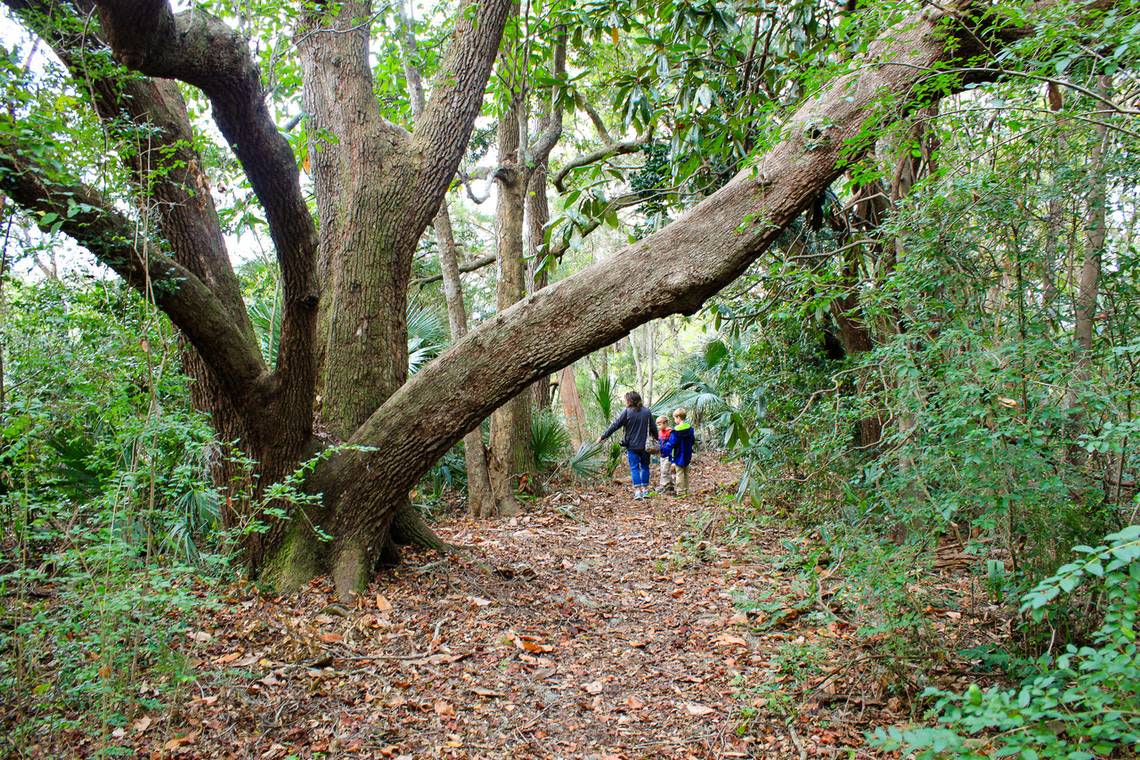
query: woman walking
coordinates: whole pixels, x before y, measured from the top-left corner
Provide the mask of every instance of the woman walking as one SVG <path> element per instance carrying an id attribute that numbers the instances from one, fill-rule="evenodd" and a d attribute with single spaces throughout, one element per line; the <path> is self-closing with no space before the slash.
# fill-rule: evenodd
<path id="1" fill-rule="evenodd" d="M 635 499 L 642 499 L 648 497 L 650 477 L 650 456 L 647 450 L 647 440 L 659 441 L 651 410 L 644 406 L 640 394 L 631 391 L 624 395 L 626 407 L 619 416 L 598 439 L 599 444 L 620 428 L 624 429 L 622 446 L 626 448 Z"/>

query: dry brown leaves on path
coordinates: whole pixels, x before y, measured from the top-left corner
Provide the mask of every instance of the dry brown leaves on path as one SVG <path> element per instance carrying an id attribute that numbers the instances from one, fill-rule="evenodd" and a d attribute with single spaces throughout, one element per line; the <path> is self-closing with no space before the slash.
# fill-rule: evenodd
<path id="1" fill-rule="evenodd" d="M 633 501 L 620 483 L 554 491 L 516 518 L 482 524 L 458 518 L 436 526 L 444 537 L 471 550 L 449 558 L 413 554 L 404 565 L 381 576 L 354 608 L 336 605 L 327 585 L 315 584 L 301 594 L 271 600 L 241 589 L 197 625 L 188 642 L 194 653 L 197 679 L 172 712 L 136 722 L 122 739 L 153 757 L 602 758 L 823 757 L 869 755 L 860 737 L 870 721 L 898 719 L 901 707 L 843 685 L 860 653 L 847 651 L 842 623 L 790 611 L 780 626 L 761 630 L 758 614 L 742 612 L 735 602 L 785 592 L 792 581 L 769 564 L 789 530 L 754 527 L 748 541 L 733 541 L 721 532 L 739 476 L 737 468 L 706 459 L 697 463 L 692 496 Z M 793 712 L 770 710 L 785 675 L 773 667 L 773 653 L 790 642 L 825 653 L 821 669 L 809 686 L 811 699 Z M 747 687 L 769 683 L 768 698 Z"/>

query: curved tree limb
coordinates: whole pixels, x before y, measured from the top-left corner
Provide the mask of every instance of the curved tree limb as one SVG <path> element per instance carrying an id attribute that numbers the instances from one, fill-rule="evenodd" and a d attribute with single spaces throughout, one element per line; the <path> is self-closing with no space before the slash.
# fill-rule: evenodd
<path id="1" fill-rule="evenodd" d="M 260 352 L 236 327 L 231 315 L 206 284 L 191 271 L 162 252 L 131 220 L 120 213 L 94 189 L 80 184 L 60 184 L 49 181 L 43 168 L 25 155 L 18 145 L 6 140 L 0 147 L 0 187 L 21 207 L 39 215 L 36 224 L 47 232 L 55 225 L 89 250 L 100 261 L 137 289 L 152 296 L 156 304 L 178 325 L 226 391 L 239 402 L 262 388 L 267 377 Z"/>
<path id="2" fill-rule="evenodd" d="M 176 79 L 199 88 L 210 100 L 215 121 L 240 162 L 264 210 L 281 270 L 285 305 L 277 375 L 298 401 L 311 396 L 316 373 L 312 345 L 317 295 L 315 279 L 316 227 L 302 195 L 295 156 L 271 116 L 260 75 L 245 40 L 221 20 L 197 9 L 175 14 L 167 0 L 95 0 L 109 45 L 118 60 L 129 68 L 150 76 Z"/>
<path id="3" fill-rule="evenodd" d="M 500 168 L 480 167 L 469 173 L 462 170 L 458 170 L 458 179 L 464 188 L 471 201 L 480 205 L 489 199 L 491 190 L 500 172 Z M 483 179 L 485 183 L 482 193 L 477 193 L 473 187 L 475 179 Z"/>
<path id="4" fill-rule="evenodd" d="M 107 47 L 80 15 L 80 10 L 69 3 L 52 0 L 2 0 L 25 25 L 49 45 L 91 99 L 94 108 L 110 134 L 123 146 L 119 153 L 136 186 L 144 189 L 148 200 L 152 201 L 163 235 L 170 244 L 175 259 L 199 277 L 231 313 L 239 330 L 254 342 L 253 330 L 228 253 L 200 157 L 193 144 L 193 135 L 182 96 L 173 82 L 156 80 L 125 73 L 121 76 L 107 65 Z M 145 140 L 140 139 L 140 127 L 145 133 Z"/>
<path id="5" fill-rule="evenodd" d="M 615 142 L 605 125 L 604 121 L 599 114 L 580 93 L 577 93 L 575 99 L 580 108 L 586 113 L 595 127 L 599 137 L 604 144 L 611 144 Z"/>
<path id="6" fill-rule="evenodd" d="M 259 361 L 254 333 L 228 253 L 203 166 L 194 141 L 184 101 L 175 82 L 139 76 L 108 66 L 109 52 L 90 17 L 95 9 L 85 0 L 78 0 L 84 7 L 52 0 L 3 0 L 23 24 L 48 43 L 89 98 L 108 133 L 120 145 L 117 152 L 170 248 L 173 258 L 201 281 L 229 316 L 237 335 L 228 337 L 224 330 L 217 334 L 229 343 L 243 338 Z M 241 374 L 230 371 L 226 363 L 207 363 L 191 342 L 183 356 L 184 368 L 195 380 L 190 390 L 198 407 L 210 411 L 219 435 L 227 440 L 248 439 L 250 431 L 265 419 L 258 405 L 246 403 L 253 388 L 232 381 Z M 185 336 L 194 333 L 194 327 L 185 323 L 185 316 L 198 314 L 192 309 L 171 317 Z M 135 278 L 132 284 L 147 297 L 148 278 Z M 196 340 L 200 348 L 209 336 L 205 335 Z M 258 376 L 267 371 L 262 364 Z"/>
<path id="7" fill-rule="evenodd" d="M 573 158 L 563 165 L 553 178 L 553 184 L 561 194 L 567 192 L 564 184 L 567 175 L 572 171 L 618 155 L 623 155 L 639 152 L 651 139 L 650 133 L 636 139 L 610 143 L 590 152 L 581 154 Z"/>
<path id="8" fill-rule="evenodd" d="M 458 273 L 467 273 L 481 269 L 493 264 L 497 261 L 497 254 L 488 254 L 481 257 L 467 260 L 458 263 Z M 422 278 L 417 281 L 420 287 L 443 279 L 443 274 L 438 274 Z"/>

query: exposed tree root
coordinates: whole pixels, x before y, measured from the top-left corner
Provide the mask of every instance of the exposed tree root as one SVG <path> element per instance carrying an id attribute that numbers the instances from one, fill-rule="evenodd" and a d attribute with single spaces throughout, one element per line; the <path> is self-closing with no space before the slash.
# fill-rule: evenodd
<path id="1" fill-rule="evenodd" d="M 459 549 L 440 538 L 424 520 L 417 510 L 407 502 L 397 510 L 390 528 L 392 540 L 397 545 L 411 545 L 433 550 L 442 553 L 448 553 Z"/>

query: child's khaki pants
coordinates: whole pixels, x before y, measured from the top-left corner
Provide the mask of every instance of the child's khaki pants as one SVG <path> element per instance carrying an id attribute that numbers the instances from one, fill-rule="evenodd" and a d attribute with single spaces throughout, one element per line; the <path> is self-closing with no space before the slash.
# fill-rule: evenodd
<path id="1" fill-rule="evenodd" d="M 659 488 L 664 488 L 672 483 L 672 464 L 667 457 L 661 457 L 659 465 Z"/>
<path id="2" fill-rule="evenodd" d="M 688 467 L 675 466 L 673 474 L 677 495 L 686 495 L 688 490 Z"/>

